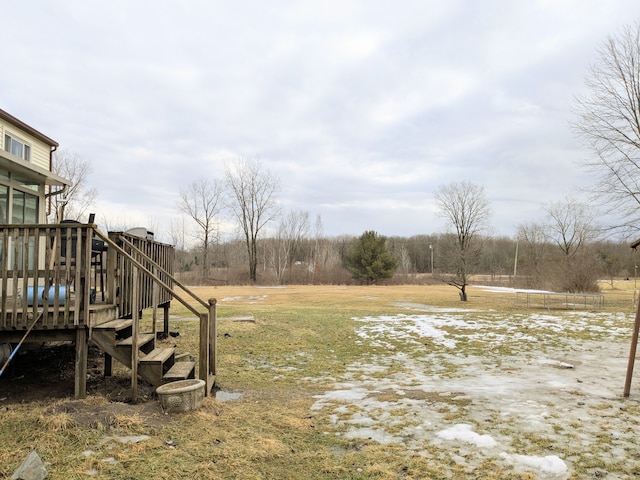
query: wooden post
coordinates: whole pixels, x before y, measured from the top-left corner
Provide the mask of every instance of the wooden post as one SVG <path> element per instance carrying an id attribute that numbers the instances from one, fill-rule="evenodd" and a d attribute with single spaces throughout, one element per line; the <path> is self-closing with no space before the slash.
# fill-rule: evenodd
<path id="1" fill-rule="evenodd" d="M 205 382 L 205 395 L 208 395 L 209 391 L 208 373 L 209 365 L 209 350 L 208 346 L 209 340 L 209 313 L 200 313 L 199 345 L 199 378 Z"/>
<path id="2" fill-rule="evenodd" d="M 640 329 L 640 301 L 637 307 L 631 344 L 624 390 L 623 395 L 625 397 L 629 397 L 632 379 L 635 360 L 639 333 Z M 640 238 L 630 245 L 634 252 L 637 252 L 637 247 L 640 246 Z"/>
<path id="3" fill-rule="evenodd" d="M 112 376 L 113 358 L 112 356 L 105 352 L 104 355 L 104 377 L 108 377 Z"/>
<path id="4" fill-rule="evenodd" d="M 87 329 L 84 326 L 77 328 L 76 333 L 75 345 L 76 349 L 75 368 L 75 390 L 74 394 L 76 399 L 82 399 L 86 397 L 87 360 L 88 355 L 87 334 Z"/>
<path id="5" fill-rule="evenodd" d="M 632 379 L 635 360 L 636 354 L 637 344 L 639 335 L 640 327 L 640 302 L 638 305 L 635 318 L 634 327 L 630 349 L 626 378 L 623 396 L 628 397 L 630 393 Z"/>
<path id="6" fill-rule="evenodd" d="M 152 321 L 153 325 L 152 328 L 152 332 L 155 338 L 157 338 L 157 314 L 159 299 L 159 288 L 157 283 L 151 279 L 152 285 L 152 301 L 153 305 L 152 312 Z M 157 277 L 158 271 L 156 267 L 153 267 L 153 277 Z"/>
<path id="7" fill-rule="evenodd" d="M 163 306 L 163 328 L 164 336 L 166 339 L 169 335 L 169 318 L 170 306 L 170 302 L 166 302 Z"/>
<path id="8" fill-rule="evenodd" d="M 216 375 L 217 356 L 217 300 L 214 298 L 209 298 L 209 318 L 210 324 L 209 335 L 209 373 L 214 376 Z"/>
<path id="9" fill-rule="evenodd" d="M 106 261 L 106 284 L 107 298 L 106 302 L 109 304 L 116 304 L 116 281 L 119 277 L 118 263 L 117 262 L 118 256 L 117 252 L 107 246 Z M 114 240 L 111 236 L 109 236 L 109 239 Z"/>
<path id="10" fill-rule="evenodd" d="M 139 316 L 139 281 L 138 268 L 134 265 L 132 269 L 132 333 L 131 356 L 131 390 L 132 392 L 131 399 L 133 403 L 137 403 L 138 399 L 138 384 L 137 380 L 138 372 L 138 359 L 139 355 L 138 346 Z"/>

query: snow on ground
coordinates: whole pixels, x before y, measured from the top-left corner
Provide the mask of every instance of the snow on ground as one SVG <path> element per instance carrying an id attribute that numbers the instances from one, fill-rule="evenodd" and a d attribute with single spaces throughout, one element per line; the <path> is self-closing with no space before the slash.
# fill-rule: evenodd
<path id="1" fill-rule="evenodd" d="M 515 293 L 519 292 L 530 293 L 556 293 L 554 292 L 545 290 L 527 289 L 515 289 L 511 287 L 489 286 L 485 286 L 479 285 L 474 287 L 488 292 L 505 293 L 510 293 L 508 292 Z"/>
<path id="2" fill-rule="evenodd" d="M 258 303 L 263 301 L 267 299 L 269 295 L 255 295 L 251 296 L 239 296 L 223 297 L 220 302 L 241 301 L 246 301 L 249 303 Z"/>
<path id="3" fill-rule="evenodd" d="M 628 478 L 624 470 L 640 472 L 640 441 L 636 441 L 637 417 L 627 412 L 628 405 L 637 405 L 638 397 L 622 399 L 630 338 L 631 314 L 565 312 L 558 315 L 526 312 L 509 315 L 460 309 L 442 309 L 407 303 L 395 305 L 411 312 L 388 316 L 358 318 L 354 342 L 370 352 L 349 366 L 343 376 L 315 380 L 333 382 L 333 388 L 316 397 L 311 410 L 327 414 L 331 423 L 344 437 L 404 445 L 408 454 L 429 455 L 429 444 L 449 451 L 452 461 L 471 469 L 489 460 L 515 472 L 530 472 L 542 479 L 568 479 L 577 465 L 601 465 L 594 475 L 608 474 L 607 478 Z"/>

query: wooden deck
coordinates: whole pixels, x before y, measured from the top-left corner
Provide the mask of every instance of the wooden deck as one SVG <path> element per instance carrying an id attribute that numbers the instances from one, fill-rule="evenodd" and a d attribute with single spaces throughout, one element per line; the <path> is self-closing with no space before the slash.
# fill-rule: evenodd
<path id="1" fill-rule="evenodd" d="M 205 303 L 173 278 L 173 267 L 175 259 L 173 246 L 123 232 L 114 232 L 104 235 L 91 224 L 65 223 L 33 225 L 0 225 L 0 344 L 15 344 L 24 341 L 33 342 L 73 341 L 76 345 L 76 377 L 75 396 L 80 399 L 86 395 L 87 342 L 92 341 L 105 351 L 105 356 L 115 358 L 131 368 L 133 398 L 137 396 L 138 365 L 142 366 L 139 374 L 163 382 L 176 357 L 170 352 L 154 353 L 153 362 L 145 358 L 155 346 L 149 346 L 144 334 L 138 334 L 140 313 L 147 308 L 153 308 L 154 340 L 157 310 L 163 308 L 167 333 L 170 303 L 175 297 L 200 319 L 199 377 L 207 382 L 207 395 L 214 383 L 216 354 L 215 299 Z M 131 319 L 131 327 L 127 331 L 130 339 L 111 345 L 108 325 L 119 319 Z M 174 292 L 175 285 L 199 302 L 200 310 L 196 309 Z M 159 363 L 158 372 L 151 366 Z M 174 371 L 169 378 L 179 377 Z M 187 370 L 183 364 L 180 370 Z"/>
<path id="2" fill-rule="evenodd" d="M 40 315 L 34 329 L 73 328 L 85 325 L 89 320 L 91 285 L 92 252 L 90 247 L 93 237 L 93 228 L 87 225 L 73 224 L 54 225 L 0 225 L 0 331 L 26 329 Z"/>

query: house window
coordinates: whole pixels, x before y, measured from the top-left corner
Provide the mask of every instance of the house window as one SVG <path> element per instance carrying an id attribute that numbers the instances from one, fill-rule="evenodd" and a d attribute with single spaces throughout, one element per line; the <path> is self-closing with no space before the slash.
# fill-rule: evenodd
<path id="1" fill-rule="evenodd" d="M 34 181 L 23 178 L 13 175 L 12 178 L 13 183 L 23 188 L 38 192 L 40 191 L 40 184 Z"/>
<path id="2" fill-rule="evenodd" d="M 26 143 L 8 134 L 5 134 L 4 141 L 4 150 L 26 161 L 30 161 L 30 155 L 31 147 Z"/>
<path id="3" fill-rule="evenodd" d="M 9 188 L 6 186 L 0 184 L 0 223 L 7 223 L 8 203 L 8 194 Z"/>
<path id="4" fill-rule="evenodd" d="M 12 201 L 12 223 L 19 224 L 33 224 L 38 223 L 38 205 L 39 197 L 28 193 L 15 190 L 13 190 Z"/>

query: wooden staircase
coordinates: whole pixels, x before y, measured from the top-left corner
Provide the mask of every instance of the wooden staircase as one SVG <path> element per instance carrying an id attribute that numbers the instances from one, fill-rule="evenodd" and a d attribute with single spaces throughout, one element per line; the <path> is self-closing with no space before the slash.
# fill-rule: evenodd
<path id="1" fill-rule="evenodd" d="M 156 335 L 152 333 L 137 333 L 137 343 L 139 352 L 137 370 L 139 376 L 156 386 L 173 381 L 195 378 L 195 362 L 189 360 L 177 361 L 174 348 L 156 347 Z M 91 340 L 103 351 L 108 355 L 107 359 L 114 358 L 127 367 L 132 368 L 133 321 L 128 319 L 113 319 L 93 327 L 91 336 Z M 105 366 L 105 374 L 110 374 L 110 364 Z"/>

